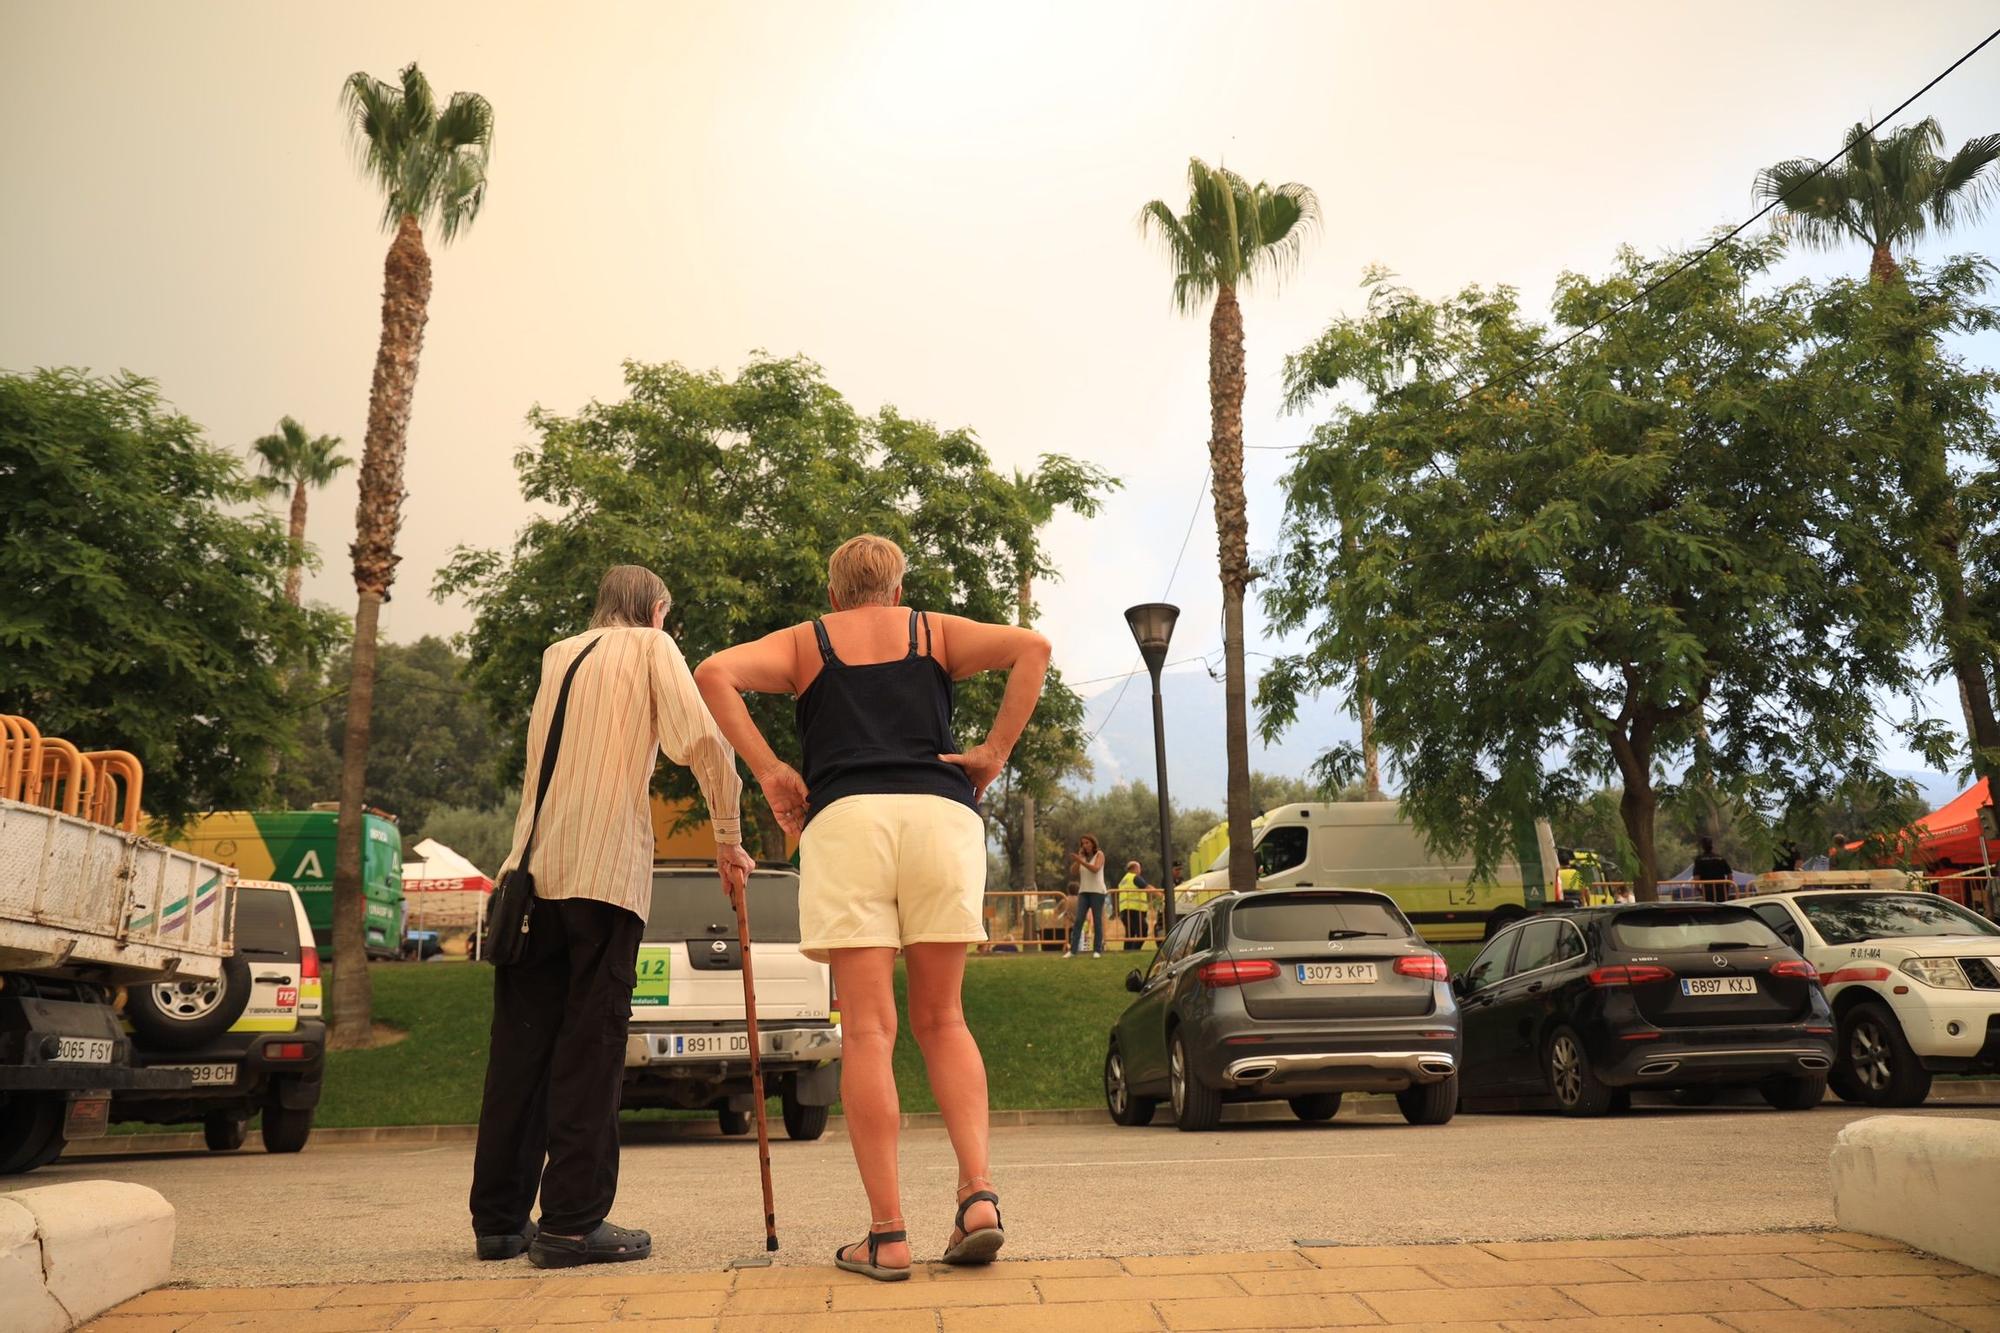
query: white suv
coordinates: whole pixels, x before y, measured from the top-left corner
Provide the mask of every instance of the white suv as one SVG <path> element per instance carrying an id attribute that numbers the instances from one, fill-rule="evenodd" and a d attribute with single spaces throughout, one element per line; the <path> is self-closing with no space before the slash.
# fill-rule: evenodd
<path id="1" fill-rule="evenodd" d="M 1909 1106 L 1924 1101 L 1934 1074 L 2000 1071 L 2000 925 L 1937 894 L 1918 890 L 1826 888 L 1739 899 L 1817 967 L 1839 1026 L 1838 1056 L 1828 1083 L 1841 1098 L 1877 1106 Z"/>
<path id="2" fill-rule="evenodd" d="M 724 1134 L 746 1133 L 755 1104 L 751 1090 L 739 930 L 713 862 L 656 862 L 651 907 L 639 952 L 622 1096 L 623 1108 L 715 1109 Z M 748 899 L 762 1064 L 767 1094 L 781 1097 L 785 1130 L 792 1140 L 818 1139 L 827 1125 L 830 1105 L 838 1098 L 841 1034 L 828 965 L 809 960 L 800 952 L 799 876 L 788 863 L 760 863 L 749 879 Z"/>

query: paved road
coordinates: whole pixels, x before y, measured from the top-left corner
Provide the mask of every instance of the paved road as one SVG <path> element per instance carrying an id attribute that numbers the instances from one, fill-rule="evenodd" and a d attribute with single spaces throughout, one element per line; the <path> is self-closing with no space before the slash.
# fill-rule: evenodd
<path id="1" fill-rule="evenodd" d="M 1751 1231 L 1833 1225 L 1827 1185 L 1827 1157 L 1838 1129 L 1865 1112 L 1833 1105 L 1802 1114 L 1756 1108 L 1640 1109 L 1623 1116 L 1580 1122 L 1542 1115 L 1462 1116 L 1443 1128 L 1409 1128 L 1398 1119 L 1342 1116 L 1329 1125 L 1226 1124 L 1216 1132 L 1183 1135 L 1167 1123 L 1143 1130 L 1095 1125 L 998 1129 L 992 1155 L 1010 1226 L 1010 1259 L 1261 1250 L 1319 1237 L 1357 1244 Z M 464 1201 L 471 1145 L 313 1147 L 297 1157 L 185 1155 L 67 1160 L 10 1186 L 100 1177 L 156 1187 L 180 1210 L 174 1277 L 203 1286 L 501 1276 L 472 1259 Z M 713 1269 L 763 1251 L 754 1141 L 703 1134 L 626 1147 L 617 1220 L 654 1232 L 657 1271 Z M 832 1132 L 818 1144 L 772 1143 L 782 1263 L 813 1263 L 861 1228 L 867 1214 L 844 1138 Z M 943 1132 L 923 1129 L 904 1135 L 905 1205 L 920 1258 L 937 1254 L 949 1227 L 954 1168 Z M 2000 1106 L 1934 1108 L 1921 1114 L 2000 1119 Z"/>

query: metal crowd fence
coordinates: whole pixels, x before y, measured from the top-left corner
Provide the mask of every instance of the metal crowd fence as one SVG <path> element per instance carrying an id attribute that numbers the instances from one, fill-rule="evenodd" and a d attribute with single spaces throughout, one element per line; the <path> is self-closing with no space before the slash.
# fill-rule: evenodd
<path id="1" fill-rule="evenodd" d="M 987 891 L 984 910 L 989 939 L 978 951 L 985 954 L 1061 953 L 1068 945 L 1072 919 L 1065 909 L 1066 894 L 1052 890 Z M 1104 916 L 1105 938 L 1101 942 L 1094 939 L 1095 919 L 1086 911 L 1084 937 L 1088 949 L 1104 952 L 1123 951 L 1138 952 L 1158 945 L 1165 893 L 1157 889 L 1138 890 L 1146 895 L 1143 929 L 1135 931 L 1131 928 L 1140 924 L 1119 910 L 1122 892 L 1113 886 L 1108 892 Z"/>

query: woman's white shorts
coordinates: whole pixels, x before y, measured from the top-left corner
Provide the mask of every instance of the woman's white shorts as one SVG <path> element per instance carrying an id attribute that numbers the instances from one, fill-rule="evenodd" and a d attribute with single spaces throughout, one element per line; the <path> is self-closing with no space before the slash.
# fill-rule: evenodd
<path id="1" fill-rule="evenodd" d="M 984 823 L 978 813 L 962 802 L 934 795 L 859 794 L 837 800 L 809 821 L 800 843 L 802 952 L 823 963 L 833 948 L 900 947 L 929 942 L 977 942 L 986 939 L 982 913 L 987 865 Z"/>

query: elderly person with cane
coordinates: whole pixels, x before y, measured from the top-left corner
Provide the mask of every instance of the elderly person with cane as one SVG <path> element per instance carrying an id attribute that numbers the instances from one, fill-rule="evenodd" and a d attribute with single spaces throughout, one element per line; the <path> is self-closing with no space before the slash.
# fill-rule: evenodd
<path id="1" fill-rule="evenodd" d="M 890 1059 L 897 1027 L 892 968 L 900 951 L 907 963 L 909 1018 L 958 1162 L 957 1212 L 943 1260 L 957 1265 L 990 1263 L 1004 1242 L 998 1198 L 989 1179 L 987 1080 L 981 1054 L 964 1021 L 960 999 L 967 947 L 986 938 L 981 913 L 986 869 L 985 836 L 977 801 L 1002 769 L 1038 700 L 1051 652 L 1047 640 L 1030 630 L 901 608 L 904 553 L 886 538 L 864 534 L 842 545 L 829 560 L 829 615 L 724 651 L 702 663 L 694 676 L 723 733 L 743 755 L 782 823 L 801 834 L 801 947 L 808 956 L 830 962 L 841 1005 L 844 1041 L 841 1092 L 852 1147 L 872 1215 L 867 1236 L 836 1251 L 837 1266 L 885 1282 L 909 1277 L 911 1254 L 901 1208 L 897 1155 L 899 1102 Z M 1010 673 L 1003 701 L 988 738 L 961 752 L 952 734 L 954 682 L 991 669 Z M 796 695 L 804 777 L 777 758 L 740 698 L 743 691 Z"/>
<path id="2" fill-rule="evenodd" d="M 545 649 L 539 689 L 528 721 L 527 776 L 506 871 L 525 870 L 534 878 L 525 945 L 518 960 L 496 969 L 490 1048 L 469 1202 L 480 1259 L 508 1259 L 524 1251 L 538 1268 L 643 1259 L 652 1252 L 649 1234 L 609 1223 L 619 1170 L 618 1111 L 637 952 L 651 899 L 653 843 L 649 788 L 659 754 L 694 771 L 709 806 L 723 885 L 739 894 L 754 864 L 740 845 L 739 784 L 732 751 L 710 715 L 676 644 L 661 628 L 671 598 L 654 572 L 627 564 L 604 574 L 589 629 Z M 528 1218 L 540 1187 L 540 1228 Z"/>

